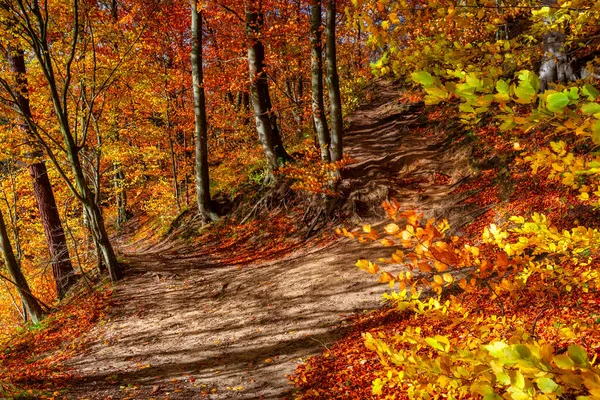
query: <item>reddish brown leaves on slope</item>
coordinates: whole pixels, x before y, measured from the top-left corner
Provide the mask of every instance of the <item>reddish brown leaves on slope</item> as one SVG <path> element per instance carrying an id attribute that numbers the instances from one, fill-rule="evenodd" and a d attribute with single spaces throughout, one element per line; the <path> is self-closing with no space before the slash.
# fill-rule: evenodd
<path id="1" fill-rule="evenodd" d="M 11 384 L 10 390 L 30 390 L 41 398 L 45 396 L 37 390 L 53 391 L 63 386 L 73 376 L 64 367 L 63 362 L 73 356 L 76 352 L 81 350 L 88 339 L 84 339 L 84 334 L 100 319 L 104 317 L 109 306 L 111 290 L 92 292 L 76 297 L 42 322 L 41 329 L 33 328 L 29 331 L 16 335 L 0 346 L 4 349 L 4 353 L 0 354 L 0 375 L 3 381 Z M 16 393 L 8 393 L 5 395 L 13 395 Z"/>

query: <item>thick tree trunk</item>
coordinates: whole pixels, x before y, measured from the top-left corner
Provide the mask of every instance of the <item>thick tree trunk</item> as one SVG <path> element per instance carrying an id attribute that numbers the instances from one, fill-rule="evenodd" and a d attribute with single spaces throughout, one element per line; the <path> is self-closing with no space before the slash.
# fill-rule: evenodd
<path id="1" fill-rule="evenodd" d="M 579 78 L 578 73 L 573 66 L 577 63 L 572 58 L 568 56 L 564 48 L 565 42 L 565 36 L 562 32 L 556 31 L 549 31 L 544 38 L 544 57 L 539 72 L 541 84 L 539 89 L 542 93 L 547 89 L 551 83 L 557 82 L 561 83 L 574 82 Z M 551 7 L 557 5 L 557 0 L 542 0 L 543 5 Z M 554 17 L 545 17 L 549 19 Z M 550 24 L 550 21 L 545 22 Z"/>
<path id="2" fill-rule="evenodd" d="M 34 193 L 50 254 L 56 288 L 59 299 L 63 297 L 74 281 L 74 271 L 70 259 L 64 232 L 58 211 L 52 187 L 48 177 L 46 165 L 40 161 L 29 166 L 29 171 L 32 179 Z M 32 119 L 28 95 L 28 85 L 23 51 L 19 49 L 13 49 L 9 48 L 6 55 L 16 79 L 16 100 L 23 115 L 20 122 L 21 130 L 26 133 L 28 137 L 35 138 L 26 121 Z"/>
<path id="3" fill-rule="evenodd" d="M 324 107 L 323 69 L 322 58 L 322 42 L 321 38 L 322 20 L 321 0 L 313 0 L 311 4 L 311 26 L 310 31 L 311 53 L 311 69 L 312 101 L 313 119 L 319 143 L 321 158 L 323 162 L 327 163 L 331 161 L 330 150 L 330 139 Z"/>
<path id="4" fill-rule="evenodd" d="M 339 78 L 337 70 L 336 53 L 336 0 L 327 0 L 326 11 L 326 48 L 327 70 L 327 82 L 329 91 L 331 114 L 331 146 L 330 153 L 332 162 L 341 160 L 343 155 L 342 138 L 343 123 L 342 116 L 342 112 L 341 95 L 339 85 Z"/>
<path id="5" fill-rule="evenodd" d="M 267 74 L 264 70 L 265 49 L 259 38 L 263 22 L 263 17 L 260 12 L 253 10 L 246 10 L 246 32 L 250 41 L 250 45 L 248 49 L 248 54 L 250 81 L 250 99 L 255 117 L 257 130 L 270 171 L 275 171 L 286 161 L 290 159 L 290 157 L 283 146 L 275 114 L 272 110 L 272 106 L 269 93 Z"/>
<path id="6" fill-rule="evenodd" d="M 63 298 L 69 288 L 75 281 L 74 271 L 70 259 L 64 231 L 60 219 L 51 184 L 48 178 L 46 166 L 42 161 L 29 166 L 29 172 L 33 182 L 34 193 L 51 256 L 53 274 L 59 299 Z"/>
<path id="7" fill-rule="evenodd" d="M 38 323 L 43 318 L 43 312 L 41 306 L 32 294 L 25 277 L 22 272 L 18 264 L 11 245 L 9 241 L 8 235 L 2 213 L 0 210 L 0 248 L 2 252 L 6 266 L 20 296 L 21 297 L 26 314 L 29 315 L 34 323 Z"/>
<path id="8" fill-rule="evenodd" d="M 208 160 L 208 146 L 207 123 L 204 84 L 203 79 L 202 50 L 202 18 L 197 8 L 198 7 L 197 0 L 191 0 L 192 24 L 191 23 L 192 37 L 192 47 L 191 56 L 193 88 L 195 123 L 195 138 L 196 152 L 195 162 L 197 202 L 198 212 L 205 222 L 213 221 L 218 219 L 216 214 L 213 210 L 211 202 Z"/>

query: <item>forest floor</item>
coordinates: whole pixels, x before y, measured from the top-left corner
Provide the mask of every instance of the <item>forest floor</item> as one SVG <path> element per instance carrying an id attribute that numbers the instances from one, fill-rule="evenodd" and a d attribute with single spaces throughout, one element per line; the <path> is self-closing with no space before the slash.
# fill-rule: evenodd
<path id="1" fill-rule="evenodd" d="M 210 398 L 215 399 L 280 399 L 293 397 L 293 389 L 287 378 L 302 360 L 321 351 L 343 335 L 355 314 L 381 306 L 381 287 L 374 278 L 355 267 L 356 259 L 389 257 L 390 250 L 377 244 L 364 245 L 343 237 L 317 246 L 299 243 L 296 250 L 280 259 L 241 264 L 224 262 L 217 243 L 208 242 L 192 248 L 165 242 L 144 249 L 121 241 L 120 249 L 129 267 L 126 279 L 114 288 L 113 305 L 108 319 L 95 327 L 87 334 L 91 340 L 88 350 L 67 362 L 79 379 L 72 381 L 66 397 L 81 399 L 167 398 L 172 399 Z M 361 210 L 393 197 L 405 208 L 418 208 L 428 216 L 447 217 L 456 228 L 473 219 L 481 211 L 463 202 L 468 192 L 455 190 L 472 172 L 468 162 L 471 150 L 469 144 L 448 136 L 445 129 L 433 129 L 421 103 L 402 102 L 400 89 L 383 81 L 375 91 L 374 99 L 351 115 L 345 138 L 345 149 L 354 162 L 345 169 L 341 186 L 359 215 Z M 364 214 L 364 222 L 376 225 L 386 222 L 382 216 Z"/>

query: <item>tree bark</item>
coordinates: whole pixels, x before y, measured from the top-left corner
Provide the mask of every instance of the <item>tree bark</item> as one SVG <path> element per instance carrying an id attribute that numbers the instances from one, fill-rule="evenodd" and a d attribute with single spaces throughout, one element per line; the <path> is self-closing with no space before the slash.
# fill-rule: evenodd
<path id="1" fill-rule="evenodd" d="M 330 153 L 332 162 L 340 161 L 343 155 L 342 138 L 343 123 L 342 112 L 341 95 L 339 85 L 339 78 L 337 70 L 336 51 L 336 0 L 327 0 L 326 7 L 326 49 L 327 71 L 327 82 L 329 91 L 331 118 L 331 146 Z"/>
<path id="2" fill-rule="evenodd" d="M 0 248 L 2 252 L 6 266 L 20 296 L 22 300 L 25 311 L 31 318 L 32 322 L 37 323 L 42 319 L 43 315 L 42 309 L 36 298 L 32 294 L 26 279 L 21 270 L 18 264 L 11 245 L 9 241 L 8 235 L 2 213 L 0 210 Z"/>
<path id="3" fill-rule="evenodd" d="M 310 31 L 311 53 L 311 72 L 312 102 L 313 118 L 318 139 L 322 161 L 328 163 L 331 161 L 330 150 L 331 143 L 325 114 L 324 105 L 323 71 L 322 56 L 322 42 L 321 38 L 322 20 L 321 0 L 313 0 L 311 4 L 311 26 Z"/>
<path id="4" fill-rule="evenodd" d="M 192 45 L 191 56 L 193 88 L 195 123 L 195 162 L 196 184 L 197 203 L 198 211 L 204 222 L 214 221 L 218 219 L 217 214 L 213 211 L 210 193 L 210 186 L 208 160 L 208 137 L 207 133 L 208 129 L 207 123 L 205 93 L 203 84 L 202 47 L 202 17 L 197 8 L 198 6 L 197 0 L 191 0 L 192 24 L 191 22 L 192 38 Z"/>
<path id="5" fill-rule="evenodd" d="M 58 298 L 62 299 L 69 288 L 74 282 L 74 271 L 70 259 L 65 234 L 63 229 L 51 184 L 48 177 L 47 168 L 44 162 L 40 161 L 32 164 L 28 167 L 32 181 L 35 198 L 50 254 L 52 267 Z M 16 85 L 15 90 L 17 104 L 23 115 L 19 124 L 22 131 L 29 137 L 35 138 L 26 120 L 32 120 L 32 115 L 28 95 L 28 84 L 24 59 L 24 52 L 20 49 L 12 49 L 10 46 L 7 50 L 7 58 L 11 68 L 11 72 L 15 74 Z"/>
<path id="6" fill-rule="evenodd" d="M 556 31 L 549 31 L 544 38 L 544 57 L 539 71 L 540 81 L 540 90 L 542 93 L 548 88 L 551 83 L 558 82 L 562 83 L 573 82 L 579 78 L 578 71 L 575 71 L 574 65 L 576 64 L 575 60 L 568 56 L 564 47 L 566 38 L 562 32 Z M 543 0 L 541 4 L 552 7 L 556 5 L 558 0 Z M 545 23 L 551 23 L 548 19 Z M 553 17 L 545 17 L 549 19 Z"/>
<path id="7" fill-rule="evenodd" d="M 254 112 L 257 130 L 268 164 L 270 172 L 276 171 L 283 163 L 291 158 L 284 148 L 281 138 L 275 114 L 272 109 L 268 85 L 268 78 L 264 69 L 265 51 L 264 46 L 260 40 L 259 37 L 263 24 L 263 16 L 259 11 L 246 9 L 246 32 L 251 44 L 248 49 L 248 54 L 250 81 L 250 99 Z"/>
<path id="8" fill-rule="evenodd" d="M 127 203 L 127 192 L 125 186 L 125 175 L 123 169 L 121 165 L 117 163 L 113 163 L 113 167 L 115 170 L 114 178 L 113 179 L 113 183 L 115 190 L 117 213 L 117 220 L 116 222 L 117 228 L 121 228 L 128 218 Z"/>

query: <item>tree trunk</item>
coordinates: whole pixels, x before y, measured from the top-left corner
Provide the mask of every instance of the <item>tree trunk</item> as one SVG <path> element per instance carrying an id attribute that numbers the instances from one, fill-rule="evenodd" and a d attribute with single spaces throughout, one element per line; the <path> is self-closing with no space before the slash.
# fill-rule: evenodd
<path id="1" fill-rule="evenodd" d="M 50 254 L 54 279 L 58 296 L 61 300 L 74 281 L 74 271 L 70 259 L 64 232 L 58 211 L 52 187 L 49 180 L 45 163 L 40 161 L 29 166 L 29 172 L 32 179 L 34 193 Z M 28 137 L 35 138 L 27 122 L 32 118 L 28 95 L 28 85 L 23 51 L 19 49 L 12 49 L 8 47 L 7 58 L 16 79 L 16 100 L 23 115 L 20 122 L 20 128 Z"/>
<path id="2" fill-rule="evenodd" d="M 321 0 L 313 0 L 311 4 L 311 26 L 310 31 L 311 53 L 312 106 L 314 123 L 319 143 L 322 162 L 328 163 L 331 161 L 330 148 L 331 144 L 324 107 L 323 69 L 322 60 L 322 50 L 321 31 L 322 27 L 321 6 Z"/>
<path id="3" fill-rule="evenodd" d="M 213 210 L 210 193 L 210 186 L 208 160 L 208 146 L 207 123 L 205 97 L 205 93 L 203 83 L 202 46 L 202 18 L 197 8 L 198 6 L 197 0 L 191 0 L 192 18 L 191 16 L 192 44 L 191 56 L 193 88 L 195 123 L 195 161 L 196 183 L 197 203 L 198 211 L 204 222 L 213 221 L 219 219 Z"/>
<path id="4" fill-rule="evenodd" d="M 276 119 L 276 115 L 272 110 L 272 106 L 269 93 L 267 74 L 264 70 L 265 49 L 259 38 L 261 29 L 263 24 L 263 17 L 260 12 L 253 10 L 246 10 L 246 32 L 251 44 L 248 49 L 248 54 L 250 81 L 250 99 L 254 112 L 257 130 L 268 164 L 270 172 L 276 171 L 285 161 L 291 159 L 283 146 Z"/>
<path id="5" fill-rule="evenodd" d="M 565 36 L 562 32 L 556 31 L 549 31 L 544 38 L 544 57 L 541 64 L 539 73 L 541 82 L 539 90 L 543 93 L 549 86 L 553 82 L 567 83 L 576 81 L 579 77 L 574 69 L 575 61 L 567 55 L 564 47 L 565 43 Z M 557 0 L 543 0 L 543 5 L 552 7 L 557 4 Z M 548 19 L 553 18 L 549 15 Z M 544 22 L 549 23 L 550 21 Z"/>
<path id="6" fill-rule="evenodd" d="M 127 203 L 127 192 L 125 188 L 125 175 L 123 169 L 121 165 L 117 163 L 113 163 L 113 167 L 115 170 L 113 181 L 114 189 L 115 187 L 117 214 L 117 220 L 116 222 L 117 228 L 121 228 L 128 218 Z"/>
<path id="7" fill-rule="evenodd" d="M 170 132 L 167 125 L 167 133 L 169 136 L 169 144 L 171 159 L 171 166 L 173 182 L 173 190 L 175 202 L 179 212 L 181 212 L 182 209 L 179 196 L 180 192 L 178 181 L 178 175 L 176 157 L 174 149 L 174 141 L 170 136 Z"/>
<path id="8" fill-rule="evenodd" d="M 43 318 L 43 312 L 41 307 L 37 300 L 32 294 L 25 277 L 22 272 L 17 262 L 11 245 L 8 236 L 2 213 L 0 210 L 0 248 L 3 254 L 4 260 L 10 275 L 23 302 L 24 309 L 34 323 L 38 323 Z"/>
<path id="9" fill-rule="evenodd" d="M 75 273 L 70 260 L 65 234 L 60 219 L 51 184 L 48 178 L 46 165 L 42 161 L 29 166 L 29 172 L 33 182 L 34 193 L 44 231 L 50 252 L 53 274 L 59 299 L 62 299 L 70 287 L 75 281 Z"/>
<path id="10" fill-rule="evenodd" d="M 331 157 L 331 162 L 340 161 L 343 155 L 342 140 L 342 133 L 343 127 L 342 112 L 341 97 L 339 85 L 339 78 L 337 70 L 336 53 L 336 0 L 327 0 L 326 13 L 326 48 L 327 70 L 327 82 L 329 91 L 331 114 L 331 147 L 330 151 Z"/>

